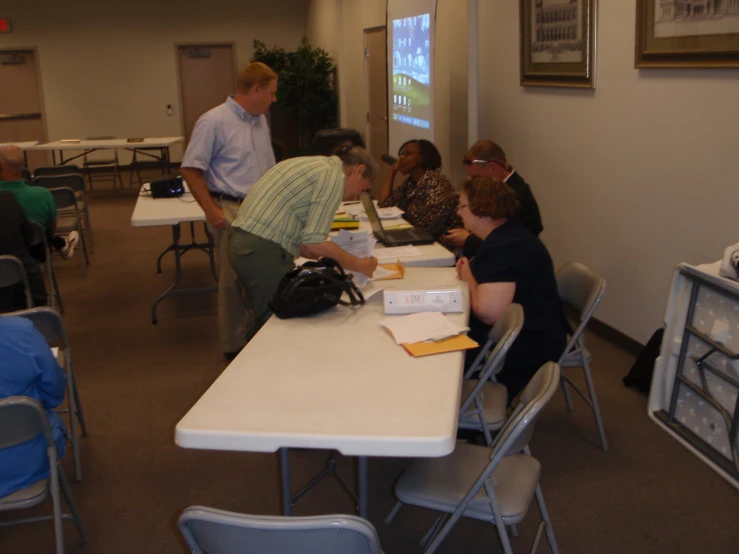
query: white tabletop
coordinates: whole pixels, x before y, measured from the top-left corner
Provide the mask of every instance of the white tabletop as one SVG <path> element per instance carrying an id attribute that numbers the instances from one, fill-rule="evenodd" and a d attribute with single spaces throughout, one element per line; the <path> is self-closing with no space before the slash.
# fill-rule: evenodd
<path id="1" fill-rule="evenodd" d="M 380 293 L 361 307 L 354 310 L 341 306 L 313 317 L 284 320 L 272 317 L 176 426 L 175 441 L 180 447 L 218 450 L 272 452 L 282 447 L 299 447 L 338 450 L 346 455 L 435 457 L 450 454 L 455 444 L 464 353 L 458 352 L 413 358 L 378 325 L 384 314 Z M 466 324 L 469 310 L 468 291 L 452 268 L 409 268 L 405 279 L 390 281 L 395 286 L 415 287 L 461 285 L 465 294 L 465 313 L 448 316 L 460 324 Z M 371 282 L 364 293 L 379 285 Z M 290 348 L 285 348 L 287 336 Z"/>
<path id="2" fill-rule="evenodd" d="M 184 222 L 205 221 L 205 215 L 185 184 L 187 193 L 183 196 L 178 198 L 152 198 L 149 194 L 143 195 L 140 191 L 131 219 L 132 227 L 169 226 Z M 150 184 L 146 182 L 141 189 L 148 189 Z"/>
<path id="3" fill-rule="evenodd" d="M 0 147 L 9 146 L 15 146 L 23 150 L 28 149 L 38 144 L 38 141 L 25 141 L 21 142 L 14 142 L 0 143 Z"/>
<path id="4" fill-rule="evenodd" d="M 127 148 L 131 149 L 140 148 L 164 148 L 183 141 L 183 137 L 154 137 L 152 138 L 144 138 L 143 142 L 128 142 L 126 138 L 109 139 L 101 140 L 81 140 L 77 142 L 69 142 L 55 141 L 36 145 L 30 148 L 33 150 L 75 150 L 98 149 L 106 149 Z"/>

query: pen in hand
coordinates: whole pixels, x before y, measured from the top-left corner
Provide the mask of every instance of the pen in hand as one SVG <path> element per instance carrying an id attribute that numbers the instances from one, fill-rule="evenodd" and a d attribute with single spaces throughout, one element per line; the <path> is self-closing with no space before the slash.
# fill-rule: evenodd
<path id="1" fill-rule="evenodd" d="M 358 204 L 361 202 L 359 201 L 350 201 L 348 202 L 343 202 L 343 205 L 351 205 Z"/>

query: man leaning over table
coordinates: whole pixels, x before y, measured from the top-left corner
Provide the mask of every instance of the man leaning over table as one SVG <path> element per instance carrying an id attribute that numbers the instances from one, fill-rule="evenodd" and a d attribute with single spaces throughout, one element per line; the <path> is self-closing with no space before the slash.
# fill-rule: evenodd
<path id="1" fill-rule="evenodd" d="M 274 295 L 283 276 L 294 267 L 294 259 L 299 255 L 314 259 L 324 256 L 334 258 L 344 269 L 360 272 L 371 277 L 377 266 L 377 259 L 373 257 L 358 258 L 346 251 L 328 239 L 335 213 L 341 201 L 357 198 L 361 192 L 369 189 L 377 174 L 377 165 L 365 149 L 355 146 L 347 146 L 339 149 L 330 157 L 320 156 L 292 158 L 276 165 L 255 184 L 233 223 L 229 241 L 229 255 L 233 267 L 247 291 L 255 312 L 255 326 L 248 339 L 273 315 L 267 303 Z"/>
<path id="2" fill-rule="evenodd" d="M 254 316 L 253 309 L 229 261 L 228 254 L 228 231 L 244 198 L 253 184 L 275 164 L 270 132 L 265 115 L 276 98 L 278 76 L 272 69 L 259 61 L 247 65 L 238 75 L 236 92 L 223 103 L 202 115 L 196 123 L 181 166 L 181 173 L 187 182 L 193 196 L 204 211 L 210 231 L 214 234 L 219 261 L 219 281 L 218 304 L 221 344 L 225 359 L 230 360 L 244 347 L 248 329 L 252 327 Z"/>

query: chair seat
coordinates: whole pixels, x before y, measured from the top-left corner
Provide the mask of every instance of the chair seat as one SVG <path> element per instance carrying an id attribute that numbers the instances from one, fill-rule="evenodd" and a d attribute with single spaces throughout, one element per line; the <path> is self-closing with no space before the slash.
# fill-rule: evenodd
<path id="1" fill-rule="evenodd" d="M 494 383 L 489 381 L 484 384 L 481 392 L 484 414 L 488 424 L 488 428 L 492 430 L 497 430 L 501 428 L 505 422 L 507 413 L 507 388 L 499 383 Z M 466 429 L 483 429 L 473 403 L 468 409 L 468 413 L 460 415 L 458 424 L 459 428 Z M 463 401 L 467 398 L 473 389 L 479 382 L 475 379 L 464 379 L 462 385 L 462 397 Z"/>
<path id="2" fill-rule="evenodd" d="M 591 353 L 587 349 L 583 348 L 583 349 L 578 348 L 573 350 L 561 359 L 560 359 L 559 363 L 562 368 L 575 367 L 582 367 L 585 358 L 589 364 L 592 360 Z"/>
<path id="3" fill-rule="evenodd" d="M 118 165 L 118 161 L 112 158 L 110 159 L 103 159 L 89 160 L 84 162 L 84 167 L 114 166 Z"/>
<path id="4" fill-rule="evenodd" d="M 447 513 L 453 512 L 489 462 L 492 450 L 486 447 L 458 443 L 452 453 L 446 457 L 415 459 L 403 473 L 395 486 L 395 494 L 400 502 Z M 541 464 L 533 457 L 521 454 L 503 457 L 491 476 L 504 525 L 518 524 L 523 518 L 537 487 Z M 492 510 L 483 487 L 464 512 L 465 516 L 494 523 Z"/>
<path id="5" fill-rule="evenodd" d="M 46 500 L 49 492 L 49 478 L 44 478 L 24 488 L 14 492 L 0 499 L 0 511 L 14 510 L 28 508 L 35 506 Z"/>

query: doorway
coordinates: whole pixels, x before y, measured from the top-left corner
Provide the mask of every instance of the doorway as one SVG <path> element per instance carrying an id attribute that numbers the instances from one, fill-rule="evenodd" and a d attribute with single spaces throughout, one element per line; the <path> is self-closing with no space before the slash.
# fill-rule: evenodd
<path id="1" fill-rule="evenodd" d="M 378 178 L 375 184 L 375 189 L 379 188 L 386 178 L 390 170 L 389 166 L 381 160 L 382 154 L 388 153 L 388 101 L 387 78 L 387 55 L 386 26 L 364 29 L 365 59 L 365 69 L 367 88 L 367 100 L 368 104 L 367 125 L 368 149 L 380 168 Z"/>
<path id="2" fill-rule="evenodd" d="M 200 116 L 207 111 L 223 103 L 228 96 L 234 92 L 236 79 L 236 67 L 232 44 L 197 44 L 195 45 L 177 45 L 177 52 L 183 124 L 185 143 L 189 141 L 195 124 Z"/>
<path id="3" fill-rule="evenodd" d="M 0 87 L 0 143 L 33 141 L 46 142 L 46 133 L 36 51 L 29 50 L 0 50 L 0 83 L 13 85 Z M 47 165 L 47 153 L 38 151 L 30 151 L 26 153 L 28 166 L 32 170 L 39 166 Z"/>

